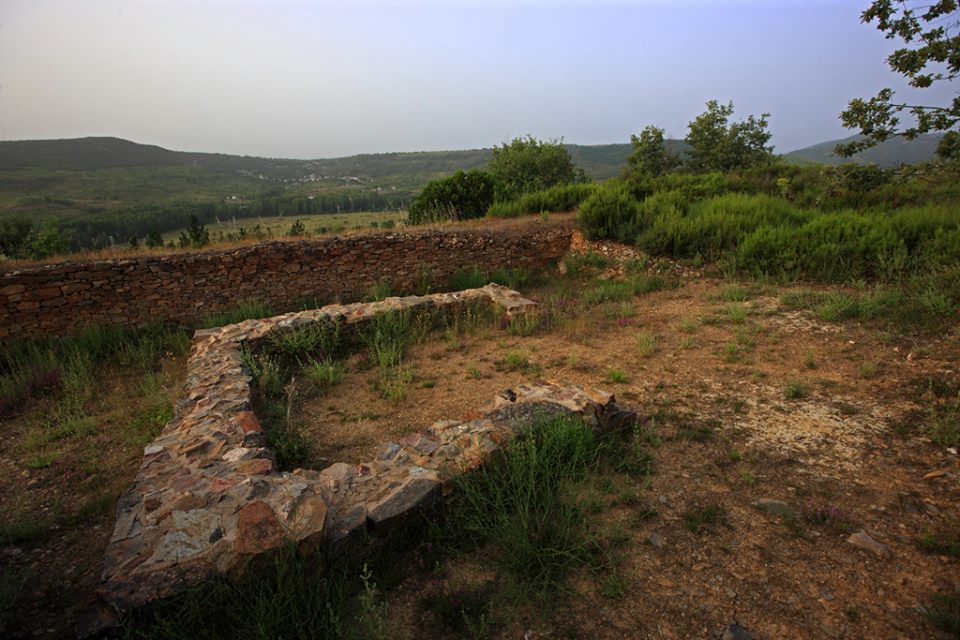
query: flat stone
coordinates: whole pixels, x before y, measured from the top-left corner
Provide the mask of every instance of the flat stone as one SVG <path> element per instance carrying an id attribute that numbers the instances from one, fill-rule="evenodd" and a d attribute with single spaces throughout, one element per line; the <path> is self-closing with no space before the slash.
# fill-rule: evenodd
<path id="1" fill-rule="evenodd" d="M 730 625 L 723 631 L 722 640 L 753 640 L 752 634 L 746 629 L 736 622 Z"/>
<path id="2" fill-rule="evenodd" d="M 367 505 L 367 517 L 370 524 L 371 532 L 380 535 L 384 534 L 405 516 L 417 509 L 424 507 L 440 496 L 440 484 L 434 479 L 422 478 L 410 478 L 383 498 Z"/>
<path id="3" fill-rule="evenodd" d="M 661 549 L 666 545 L 666 541 L 659 533 L 653 532 L 647 537 L 647 541 L 650 545 L 656 549 Z"/>
<path id="4" fill-rule="evenodd" d="M 879 557 L 884 558 L 889 557 L 893 554 L 889 547 L 873 539 L 862 530 L 851 535 L 847 538 L 847 542 L 852 544 L 857 547 L 870 552 Z"/>
<path id="5" fill-rule="evenodd" d="M 773 499 L 761 499 L 751 503 L 753 507 L 759 510 L 786 517 L 791 517 L 795 515 L 795 510 L 785 502 Z"/>
<path id="6" fill-rule="evenodd" d="M 275 548 L 283 544 L 286 539 L 286 533 L 270 506 L 264 502 L 258 500 L 245 505 L 240 509 L 237 534 L 234 548 L 237 553 L 251 555 Z"/>

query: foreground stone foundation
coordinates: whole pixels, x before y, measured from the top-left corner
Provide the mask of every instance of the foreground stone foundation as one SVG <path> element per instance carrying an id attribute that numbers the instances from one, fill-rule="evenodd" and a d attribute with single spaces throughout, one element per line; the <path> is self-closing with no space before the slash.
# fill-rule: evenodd
<path id="1" fill-rule="evenodd" d="M 614 404 L 612 395 L 541 382 L 506 391 L 463 421 L 443 421 L 384 446 L 375 460 L 360 464 L 337 463 L 319 471 L 301 469 L 279 473 L 251 404 L 251 377 L 241 364 L 241 345 L 255 343 L 272 333 L 324 321 L 354 326 L 382 312 L 450 307 L 472 301 L 490 301 L 510 316 L 527 312 L 535 304 L 503 286 L 493 286 L 453 293 L 388 299 L 379 303 L 338 305 L 196 332 L 188 364 L 188 379 L 174 418 L 146 449 L 133 487 L 120 498 L 114 532 L 107 548 L 99 596 L 103 606 L 97 626 L 109 624 L 112 615 L 173 594 L 184 587 L 238 567 L 252 557 L 290 543 L 305 551 L 321 548 L 348 551 L 351 542 L 368 535 L 384 536 L 408 515 L 440 498 L 452 478 L 481 464 L 531 424 L 536 413 L 578 414 L 597 429 L 607 429 L 633 418 Z"/>

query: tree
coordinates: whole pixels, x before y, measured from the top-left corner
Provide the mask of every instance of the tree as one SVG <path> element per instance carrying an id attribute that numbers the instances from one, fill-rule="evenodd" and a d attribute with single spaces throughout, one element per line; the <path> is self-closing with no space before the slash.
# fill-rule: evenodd
<path id="1" fill-rule="evenodd" d="M 688 124 L 689 132 L 685 139 L 689 146 L 689 163 L 692 170 L 699 171 L 727 171 L 752 167 L 772 161 L 772 146 L 766 146 L 772 135 L 767 129 L 770 114 L 764 113 L 758 118 L 751 114 L 745 121 L 729 123 L 733 112 L 733 102 L 721 106 L 715 99 L 707 103 L 707 110 Z"/>
<path id="2" fill-rule="evenodd" d="M 0 222 L 0 256 L 11 258 L 18 258 L 23 257 L 26 253 L 26 248 L 32 232 L 33 226 L 31 222 L 25 218 L 21 217 L 4 217 Z"/>
<path id="3" fill-rule="evenodd" d="M 672 150 L 667 148 L 664 129 L 649 124 L 641 133 L 639 137 L 631 134 L 631 143 L 633 147 L 633 153 L 628 159 L 628 172 L 652 176 L 657 176 L 675 169 L 681 164 L 681 160 Z"/>
<path id="4" fill-rule="evenodd" d="M 576 182 L 583 179 L 582 172 L 578 172 L 566 147 L 562 144 L 562 140 L 540 141 L 529 135 L 525 138 L 517 137 L 513 141 L 493 148 L 493 157 L 488 166 L 488 171 L 497 184 L 498 197 L 504 200 L 514 198 L 524 193 L 548 188 L 559 184 Z"/>
<path id="5" fill-rule="evenodd" d="M 158 231 L 152 230 L 147 233 L 145 240 L 145 245 L 149 248 L 159 248 L 163 247 L 163 241 L 162 237 Z"/>
<path id="6" fill-rule="evenodd" d="M 209 232 L 203 224 L 199 222 L 195 215 L 190 215 L 190 225 L 185 231 L 181 231 L 179 238 L 179 246 L 182 248 L 201 248 L 210 244 Z"/>
<path id="7" fill-rule="evenodd" d="M 911 88 L 926 89 L 937 83 L 950 82 L 960 74 L 960 17 L 957 0 L 874 0 L 861 15 L 861 22 L 875 25 L 888 39 L 900 39 L 905 46 L 895 50 L 886 60 L 890 69 L 908 79 Z M 849 156 L 896 136 L 912 139 L 921 134 L 933 132 L 946 132 L 937 152 L 941 158 L 960 158 L 960 134 L 951 130 L 960 120 L 960 95 L 946 105 L 919 105 L 894 100 L 894 90 L 885 87 L 873 99 L 851 99 L 847 109 L 839 115 L 845 128 L 859 129 L 862 138 L 846 144 L 838 145 L 835 151 L 840 155 Z M 905 126 L 900 122 L 903 111 L 913 116 L 913 123 Z"/>
<path id="8" fill-rule="evenodd" d="M 429 182 L 411 204 L 408 211 L 408 224 L 420 224 L 453 219 L 457 220 L 484 216 L 494 199 L 495 180 L 486 172 L 478 169 L 474 169 L 466 172 L 460 171 L 449 177 Z"/>

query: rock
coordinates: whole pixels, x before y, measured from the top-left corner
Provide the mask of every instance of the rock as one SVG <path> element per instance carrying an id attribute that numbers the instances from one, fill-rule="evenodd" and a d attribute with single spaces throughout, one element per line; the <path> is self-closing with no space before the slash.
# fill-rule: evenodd
<path id="1" fill-rule="evenodd" d="M 669 501 L 668 497 L 664 495 L 660 495 L 658 498 L 658 502 L 661 504 L 666 505 L 670 502 Z"/>
<path id="2" fill-rule="evenodd" d="M 246 503 L 240 510 L 235 546 L 236 553 L 245 554 L 256 554 L 280 546 L 285 540 L 285 531 L 270 506 L 260 500 Z"/>
<path id="3" fill-rule="evenodd" d="M 660 549 L 664 547 L 666 543 L 665 539 L 662 536 L 655 532 L 653 532 L 647 537 L 647 542 L 656 549 Z"/>
<path id="4" fill-rule="evenodd" d="M 752 506 L 757 509 L 770 513 L 786 517 L 791 517 L 795 515 L 795 510 L 785 502 L 773 499 L 760 499 L 752 503 Z"/>
<path id="5" fill-rule="evenodd" d="M 753 640 L 752 634 L 746 629 L 737 623 L 735 621 L 725 629 L 722 636 L 722 640 Z"/>
<path id="6" fill-rule="evenodd" d="M 408 479 L 398 487 L 376 502 L 367 505 L 367 518 L 369 522 L 371 532 L 378 535 L 384 534 L 407 514 L 412 514 L 414 510 L 425 506 L 440 496 L 440 484 L 433 479 L 421 477 Z"/>
<path id="7" fill-rule="evenodd" d="M 865 531 L 862 530 L 848 537 L 846 541 L 857 547 L 870 552 L 879 557 L 885 558 L 892 555 L 892 551 L 886 546 L 870 537 Z"/>

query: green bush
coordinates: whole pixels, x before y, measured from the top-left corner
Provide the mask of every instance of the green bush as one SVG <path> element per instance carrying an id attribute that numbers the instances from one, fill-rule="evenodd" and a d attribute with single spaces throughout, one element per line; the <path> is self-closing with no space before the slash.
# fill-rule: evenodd
<path id="1" fill-rule="evenodd" d="M 481 217 L 485 215 L 494 198 L 494 180 L 486 171 L 475 169 L 466 172 L 458 170 L 453 176 L 429 182 L 409 207 L 407 224 L 421 224 L 449 220 L 458 220 Z"/>
<path id="2" fill-rule="evenodd" d="M 588 197 L 596 190 L 597 186 L 593 184 L 562 184 L 548 189 L 527 193 L 515 199 L 495 202 L 490 208 L 487 215 L 492 217 L 507 218 L 530 214 L 538 214 L 544 212 L 565 212 L 574 210 Z"/>
<path id="3" fill-rule="evenodd" d="M 578 212 L 578 221 L 582 230 L 588 239 L 612 238 L 624 240 L 630 236 L 630 232 L 635 229 L 639 204 L 625 183 L 615 180 L 611 180 L 595 189 L 592 194 L 583 201 Z"/>

